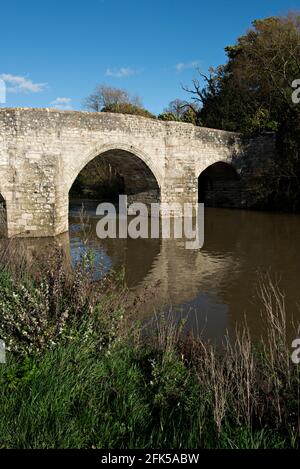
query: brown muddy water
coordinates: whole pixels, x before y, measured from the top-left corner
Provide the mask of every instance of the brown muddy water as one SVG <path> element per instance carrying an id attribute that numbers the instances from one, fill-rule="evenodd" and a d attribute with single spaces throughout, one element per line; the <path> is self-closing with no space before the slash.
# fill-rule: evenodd
<path id="1" fill-rule="evenodd" d="M 253 337 L 259 339 L 265 332 L 265 323 L 261 302 L 257 293 L 260 275 L 267 273 L 279 283 L 281 290 L 285 295 L 288 321 L 291 326 L 292 316 L 297 323 L 300 319 L 300 215 L 211 208 L 205 208 L 205 246 L 199 250 L 190 250 L 185 248 L 185 242 L 180 239 L 98 239 L 96 232 L 96 225 L 99 219 L 95 214 L 96 203 L 85 203 L 84 225 L 79 214 L 82 204 L 78 202 L 70 205 L 70 232 L 58 238 L 69 254 L 70 261 L 74 264 L 87 249 L 92 249 L 95 255 L 98 280 L 111 269 L 123 269 L 126 283 L 133 292 L 145 297 L 139 313 L 142 320 L 147 321 L 164 311 L 171 311 L 171 316 L 175 319 L 186 318 L 186 329 L 202 335 L 206 339 L 220 341 L 227 330 L 231 333 L 246 319 Z M 50 244 L 48 240 L 32 240 L 27 240 L 28 249 L 41 249 Z"/>
<path id="2" fill-rule="evenodd" d="M 202 250 L 190 250 L 185 248 L 185 241 L 181 239 L 98 239 L 96 233 L 96 224 L 99 218 L 94 216 L 96 206 L 92 203 L 84 208 L 88 216 L 89 235 L 79 222 L 78 215 L 81 206 L 79 202 L 70 207 L 70 243 L 72 256 L 75 261 L 87 245 L 94 250 L 99 267 L 99 275 L 113 268 L 117 269 L 124 268 L 125 279 L 129 288 L 141 295 L 148 290 L 140 312 L 141 318 L 149 319 L 162 311 L 171 311 L 174 318 L 185 318 L 187 329 L 192 329 L 194 333 L 219 341 L 227 330 L 231 333 L 246 319 L 253 336 L 259 338 L 265 331 L 262 305 L 257 293 L 260 275 L 269 273 L 273 280 L 278 282 L 285 297 L 289 324 L 294 316 L 296 323 L 300 318 L 300 215 L 211 208 L 205 208 L 205 242 Z"/>

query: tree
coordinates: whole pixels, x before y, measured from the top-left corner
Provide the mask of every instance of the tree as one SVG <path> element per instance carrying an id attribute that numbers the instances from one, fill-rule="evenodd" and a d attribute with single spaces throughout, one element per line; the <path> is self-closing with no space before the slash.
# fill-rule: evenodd
<path id="1" fill-rule="evenodd" d="M 276 130 L 287 116 L 296 111 L 291 99 L 293 81 L 300 76 L 300 15 L 291 14 L 283 18 L 274 17 L 254 21 L 250 30 L 245 35 L 238 38 L 236 45 L 225 48 L 228 58 L 227 63 L 209 71 L 209 76 L 199 73 L 205 84 L 202 88 L 198 79 L 193 80 L 193 89 L 185 88 L 192 96 L 193 101 L 200 103 L 202 107 L 201 118 L 205 125 L 212 126 L 228 130 L 239 130 L 252 133 L 258 130 Z"/>
<path id="2" fill-rule="evenodd" d="M 176 119 L 180 121 L 182 117 L 188 106 L 187 102 L 179 99 L 177 98 L 169 103 L 168 107 L 164 109 L 165 114 L 166 113 L 170 113 L 174 115 L 175 115 Z"/>
<path id="3" fill-rule="evenodd" d="M 90 111 L 101 112 L 108 108 L 112 109 L 116 106 L 130 104 L 136 107 L 142 107 L 141 101 L 138 96 L 132 96 L 125 90 L 112 87 L 104 85 L 98 85 L 93 92 L 84 100 L 83 104 L 84 108 Z"/>
<path id="4" fill-rule="evenodd" d="M 169 103 L 168 107 L 164 109 L 164 112 L 159 115 L 158 119 L 166 121 L 173 121 L 186 122 L 196 124 L 197 122 L 197 115 L 198 111 L 196 105 L 187 102 L 179 99 L 175 99 Z"/>
<path id="5" fill-rule="evenodd" d="M 264 131 L 276 131 L 278 155 L 274 157 L 273 171 L 264 175 L 264 185 L 268 190 L 273 207 L 300 210 L 300 106 L 292 102 L 293 81 L 300 78 L 300 15 L 291 13 L 285 17 L 273 17 L 254 21 L 246 34 L 238 38 L 237 43 L 225 49 L 228 57 L 227 63 L 209 71 L 207 76 L 199 72 L 201 79 L 194 79 L 192 88 L 184 88 L 191 94 L 192 100 L 201 105 L 200 118 L 205 126 L 229 130 L 241 131 L 250 135 Z"/>
<path id="6" fill-rule="evenodd" d="M 165 112 L 162 113 L 158 115 L 158 119 L 160 120 L 167 121 L 179 121 L 174 113 L 165 111 Z"/>
<path id="7" fill-rule="evenodd" d="M 197 111 L 195 106 L 189 106 L 183 114 L 181 118 L 182 123 L 183 122 L 190 123 L 194 125 L 201 125 L 201 122 L 199 118 L 198 111 Z"/>

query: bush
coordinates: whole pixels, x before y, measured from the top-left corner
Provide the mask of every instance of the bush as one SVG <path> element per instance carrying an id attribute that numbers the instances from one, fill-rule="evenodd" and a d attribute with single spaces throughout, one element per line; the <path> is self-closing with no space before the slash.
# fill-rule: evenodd
<path id="1" fill-rule="evenodd" d="M 149 112 L 149 111 L 142 107 L 134 104 L 128 103 L 121 103 L 117 104 L 112 104 L 107 106 L 102 109 L 102 112 L 106 112 L 117 113 L 135 115 L 155 119 L 156 117 L 155 115 Z"/>
<path id="2" fill-rule="evenodd" d="M 157 323 L 157 331 L 150 336 L 143 337 L 137 324 L 124 317 L 126 299 L 121 288 L 106 278 L 98 289 L 86 276 L 66 278 L 48 266 L 40 281 L 27 282 L 14 280 L 8 272 L 2 269 L 0 275 L 2 330 L 10 346 L 7 364 L 0 366 L 0 448 L 270 448 L 299 448 L 299 368 L 291 362 L 289 346 L 287 342 L 284 297 L 270 279 L 261 283 L 260 295 L 264 309 L 263 313 L 268 327 L 268 337 L 259 347 L 252 343 L 247 327 L 237 333 L 235 341 L 227 339 L 221 351 L 197 338 L 183 336 L 167 318 Z"/>

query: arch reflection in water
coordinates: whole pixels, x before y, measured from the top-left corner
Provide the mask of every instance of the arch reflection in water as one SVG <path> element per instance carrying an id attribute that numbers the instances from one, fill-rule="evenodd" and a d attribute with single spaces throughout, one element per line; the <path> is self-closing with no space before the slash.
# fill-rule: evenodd
<path id="1" fill-rule="evenodd" d="M 171 308 L 176 319 L 188 314 L 187 328 L 192 329 L 196 334 L 201 333 L 207 338 L 221 338 L 227 329 L 232 332 L 247 318 L 252 334 L 258 338 L 264 333 L 264 321 L 261 315 L 261 305 L 257 297 L 258 272 L 269 272 L 275 277 L 281 276 L 281 287 L 286 292 L 288 312 L 299 315 L 299 309 L 294 306 L 298 299 L 298 279 L 300 275 L 300 266 L 298 248 L 300 237 L 300 219 L 296 215 L 242 211 L 213 208 L 207 208 L 205 214 L 205 244 L 201 250 L 193 251 L 185 249 L 185 240 L 174 239 L 100 240 L 96 237 L 95 225 L 98 220 L 92 216 L 94 209 L 90 210 L 90 224 L 92 228 L 88 243 L 95 251 L 100 253 L 107 264 L 107 268 L 124 266 L 126 283 L 135 293 L 143 295 L 145 288 L 154 287 L 154 294 L 142 304 L 140 316 L 146 319 L 152 318 L 154 309 L 157 312 Z M 73 257 L 81 242 L 82 233 L 74 209 L 70 217 L 70 240 Z"/>

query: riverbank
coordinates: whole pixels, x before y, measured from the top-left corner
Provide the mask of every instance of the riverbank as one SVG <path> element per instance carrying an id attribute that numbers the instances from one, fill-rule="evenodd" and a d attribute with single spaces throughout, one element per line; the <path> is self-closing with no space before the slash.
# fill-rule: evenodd
<path id="1" fill-rule="evenodd" d="M 90 268 L 93 260 L 85 258 L 73 274 L 67 274 L 61 266 L 59 256 L 45 262 L 36 278 L 17 270 L 12 274 L 6 265 L 0 269 L 0 335 L 7 344 L 7 364 L 0 364 L 0 448 L 294 448 L 299 446 L 299 367 L 292 363 L 290 345 L 286 340 L 285 301 L 277 287 L 268 279 L 262 280 L 260 292 L 268 334 L 263 344 L 253 344 L 246 326 L 237 333 L 235 340 L 225 340 L 223 348 L 218 350 L 200 338 L 186 337 L 166 319 L 157 321 L 157 328 L 151 337 L 146 337 L 138 323 L 128 320 L 136 305 L 128 297 L 119 277 L 107 277 L 97 285 L 91 281 Z"/>

